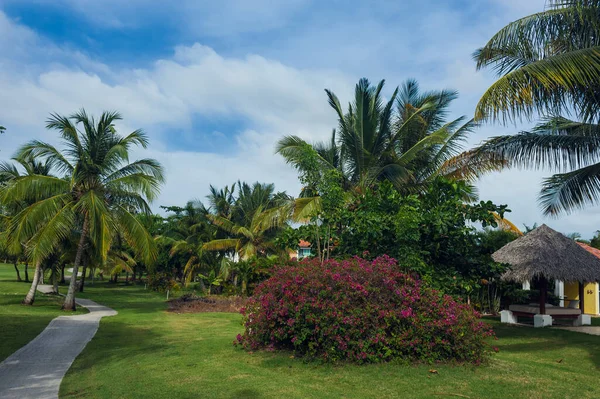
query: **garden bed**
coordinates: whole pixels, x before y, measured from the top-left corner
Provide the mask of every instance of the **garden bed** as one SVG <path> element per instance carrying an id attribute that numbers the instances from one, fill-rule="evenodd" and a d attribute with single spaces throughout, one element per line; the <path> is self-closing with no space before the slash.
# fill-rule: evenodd
<path id="1" fill-rule="evenodd" d="M 245 306 L 247 301 L 247 298 L 237 296 L 227 297 L 207 297 L 197 296 L 193 294 L 186 294 L 179 298 L 169 301 L 169 311 L 176 313 L 197 313 L 216 312 L 239 313 L 241 308 Z"/>

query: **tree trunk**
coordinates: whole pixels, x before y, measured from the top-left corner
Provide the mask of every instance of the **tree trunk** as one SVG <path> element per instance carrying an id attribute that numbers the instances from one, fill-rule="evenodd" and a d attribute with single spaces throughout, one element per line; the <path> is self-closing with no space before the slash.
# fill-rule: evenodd
<path id="1" fill-rule="evenodd" d="M 25 277 L 25 281 L 27 282 L 31 281 L 29 279 L 28 266 L 28 262 L 25 262 L 24 267 L 25 265 L 24 269 Z"/>
<path id="2" fill-rule="evenodd" d="M 88 232 L 88 219 L 87 214 L 84 218 L 83 225 L 77 251 L 74 264 L 73 265 L 73 271 L 67 294 L 65 300 L 63 304 L 62 309 L 75 311 L 76 309 L 75 294 L 77 281 L 78 271 L 79 266 L 81 262 L 85 244 L 85 240 Z"/>
<path id="3" fill-rule="evenodd" d="M 18 267 L 17 263 L 15 262 L 14 264 L 13 262 L 15 270 L 17 275 L 17 281 L 20 282 L 22 281 Z"/>
<path id="4" fill-rule="evenodd" d="M 129 278 L 129 274 L 127 271 L 126 276 L 125 282 L 127 285 Z"/>
<path id="5" fill-rule="evenodd" d="M 84 292 L 84 286 L 86 277 L 87 267 L 87 258 L 83 263 L 83 270 L 82 275 L 79 286 L 79 292 Z"/>
<path id="6" fill-rule="evenodd" d="M 53 289 L 55 294 L 59 294 L 59 279 L 55 272 L 53 280 Z"/>
<path id="7" fill-rule="evenodd" d="M 63 263 L 61 266 L 61 276 L 60 283 L 63 284 L 66 282 L 65 277 L 65 272 L 66 264 Z"/>
<path id="8" fill-rule="evenodd" d="M 132 276 L 132 278 L 131 282 L 134 283 L 136 282 L 136 273 L 137 269 L 134 265 Z"/>
<path id="9" fill-rule="evenodd" d="M 22 302 L 22 304 L 27 305 L 33 305 L 35 298 L 37 287 L 39 283 L 40 279 L 41 271 L 41 262 L 38 262 L 36 265 L 35 271 L 32 284 L 28 293 L 25 298 Z"/>

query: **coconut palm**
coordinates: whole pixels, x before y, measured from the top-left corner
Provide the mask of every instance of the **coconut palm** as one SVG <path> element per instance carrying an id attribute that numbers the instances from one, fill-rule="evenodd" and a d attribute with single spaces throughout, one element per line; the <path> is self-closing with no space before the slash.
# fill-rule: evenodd
<path id="1" fill-rule="evenodd" d="M 516 167 L 547 167 L 558 173 L 543 181 L 540 202 L 546 215 L 555 215 L 598 203 L 600 196 L 600 127 L 597 123 L 600 119 L 599 104 L 600 80 L 600 1 L 584 0 L 549 1 L 547 10 L 518 20 L 501 29 L 484 47 L 475 53 L 478 68 L 491 67 L 500 75 L 498 81 L 488 89 L 477 106 L 476 118 L 498 120 L 514 120 L 520 117 L 531 118 L 537 112 L 542 114 L 542 120 L 534 129 L 514 135 L 494 137 L 475 150 L 476 157 L 504 160 Z M 564 117 L 559 114 L 576 113 L 576 119 Z"/>
<path id="2" fill-rule="evenodd" d="M 232 184 L 229 188 L 227 185 L 224 189 L 218 189 L 211 185 L 209 189 L 210 193 L 206 196 L 209 202 L 209 208 L 213 213 L 226 218 L 230 218 L 232 209 L 234 205 L 235 199 L 235 189 L 236 185 Z"/>
<path id="3" fill-rule="evenodd" d="M 152 158 L 129 162 L 129 151 L 134 146 L 148 147 L 148 139 L 142 131 L 137 130 L 124 137 L 117 133 L 114 123 L 122 119 L 117 112 L 104 112 L 97 121 L 83 110 L 69 117 L 52 114 L 47 123 L 47 128 L 58 131 L 63 141 L 63 148 L 59 149 L 47 143 L 32 140 L 17 152 L 17 157 L 32 157 L 46 160 L 53 169 L 64 174 L 65 178 L 37 175 L 26 176 L 7 186 L 2 195 L 3 202 L 8 204 L 33 198 L 35 202 L 15 215 L 10 224 L 8 234 L 13 246 L 28 242 L 28 253 L 38 270 L 41 262 L 53 252 L 61 241 L 67 238 L 74 230 L 79 232 L 79 240 L 73 266 L 73 274 L 63 308 L 75 310 L 75 291 L 78 269 L 81 264 L 87 241 L 91 242 L 102 259 L 106 259 L 117 231 L 144 262 L 151 262 L 156 256 L 155 242 L 135 215 L 136 211 L 150 213 L 148 202 L 155 198 L 164 179 L 162 166 Z"/>
<path id="4" fill-rule="evenodd" d="M 208 211 L 200 201 L 189 201 L 181 211 L 177 221 L 173 224 L 172 228 L 164 234 L 156 237 L 156 241 L 162 245 L 170 249 L 169 253 L 171 257 L 180 256 L 185 263 L 183 273 L 187 285 L 193 281 L 198 272 L 217 263 L 217 259 L 214 253 L 202 249 L 203 244 L 210 241 L 215 238 L 216 230 L 207 217 Z M 218 190 L 211 186 L 216 193 Z"/>
<path id="5" fill-rule="evenodd" d="M 333 92 L 326 90 L 330 105 L 338 116 L 339 127 L 333 134 L 330 142 L 310 144 L 295 136 L 288 136 L 279 141 L 275 150 L 302 173 L 314 173 L 308 169 L 335 169 L 340 171 L 346 188 L 368 186 L 377 180 L 388 179 L 403 191 L 419 190 L 422 185 L 437 175 L 471 180 L 486 172 L 499 169 L 501 161 L 472 158 L 470 153 L 461 153 L 461 145 L 476 125 L 463 117 L 446 122 L 449 104 L 458 97 L 456 92 L 447 90 L 427 92 L 421 92 L 416 81 L 410 80 L 395 90 L 388 101 L 384 103 L 382 97 L 384 81 L 372 87 L 367 79 L 361 79 L 356 86 L 354 100 L 345 114 L 339 100 Z M 315 195 L 315 187 L 305 187 L 305 196 Z M 313 161 L 312 150 L 318 154 L 315 161 L 306 162 L 307 158 Z"/>
<path id="6" fill-rule="evenodd" d="M 523 18 L 509 24 L 496 33 L 484 47 L 474 53 L 478 69 L 491 67 L 498 73 L 499 79 L 486 91 L 477 105 L 476 119 L 499 120 L 505 121 L 533 117 L 535 113 L 556 115 L 574 110 L 582 122 L 600 121 L 600 113 L 598 105 L 598 94 L 600 90 L 600 2 L 596 0 L 548 0 L 546 10 Z"/>
<path id="7" fill-rule="evenodd" d="M 26 176 L 39 175 L 46 176 L 50 176 L 50 166 L 48 162 L 37 160 L 30 156 L 25 157 L 13 157 L 12 162 L 0 162 L 0 187 L 4 188 L 18 180 Z M 17 274 L 17 280 L 20 281 L 19 271 L 17 265 L 19 258 L 25 258 L 25 281 L 29 283 L 28 266 L 29 260 L 26 255 L 24 245 L 8 245 L 7 227 L 11 218 L 21 210 L 32 203 L 33 199 L 26 201 L 20 201 L 3 205 L 5 228 L 0 236 L 0 241 L 7 254 L 13 259 L 13 263 Z M 40 271 L 36 271 L 29 291 L 23 302 L 26 305 L 32 305 L 35 300 L 35 296 L 39 279 L 35 277 Z"/>
<path id="8" fill-rule="evenodd" d="M 274 233 L 278 227 L 270 223 L 265 223 L 266 214 L 260 206 L 254 213 L 251 220 L 248 223 L 240 225 L 220 216 L 214 215 L 207 215 L 213 224 L 228 234 L 229 238 L 216 239 L 202 245 L 202 249 L 208 251 L 233 251 L 242 261 L 254 256 L 273 254 L 278 251 L 273 241 L 274 237 Z"/>

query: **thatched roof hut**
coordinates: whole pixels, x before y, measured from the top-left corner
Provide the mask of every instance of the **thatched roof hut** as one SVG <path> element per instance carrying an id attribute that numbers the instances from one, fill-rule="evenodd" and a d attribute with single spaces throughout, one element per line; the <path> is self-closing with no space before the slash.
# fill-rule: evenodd
<path id="1" fill-rule="evenodd" d="M 587 282 L 600 281 L 600 259 L 593 255 L 574 241 L 543 224 L 542 226 L 506 245 L 491 256 L 497 262 L 510 264 L 512 268 L 502 276 L 502 280 L 520 282 L 529 281 L 536 277 L 542 277 L 548 280 L 559 280 L 567 282 Z"/>

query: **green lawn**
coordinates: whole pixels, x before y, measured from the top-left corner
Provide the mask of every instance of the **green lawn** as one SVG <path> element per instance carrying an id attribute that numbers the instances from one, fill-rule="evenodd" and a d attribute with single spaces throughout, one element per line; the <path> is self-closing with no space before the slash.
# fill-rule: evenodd
<path id="1" fill-rule="evenodd" d="M 110 287 L 106 283 L 87 290 L 86 296 L 119 310 L 119 316 L 104 319 L 97 335 L 75 362 L 61 386 L 61 398 L 196 398 L 200 397 L 215 398 L 385 398 L 402 397 L 407 398 L 462 397 L 455 394 L 476 398 L 598 398 L 600 376 L 600 337 L 549 329 L 539 329 L 502 326 L 494 322 L 499 339 L 496 343 L 501 350 L 486 367 L 466 367 L 391 364 L 362 366 L 322 366 L 291 358 L 289 354 L 259 353 L 250 354 L 231 346 L 235 335 L 241 331 L 240 316 L 233 314 L 170 314 L 165 311 L 164 297 L 146 291 L 141 287 Z M 438 374 L 429 373 L 434 367 Z"/>
<path id="2" fill-rule="evenodd" d="M 62 301 L 60 297 L 44 295 L 38 292 L 34 306 L 22 306 L 21 302 L 29 290 L 31 283 L 24 282 L 16 283 L 16 274 L 13 265 L 0 264 L 0 362 L 37 336 L 48 324 L 55 317 L 66 314 L 60 308 Z M 24 280 L 24 266 L 20 265 L 21 276 Z M 30 279 L 33 278 L 33 269 L 30 268 Z M 77 313 L 85 313 L 86 309 L 80 309 Z"/>
<path id="3" fill-rule="evenodd" d="M 461 397 L 478 398 L 598 398 L 600 383 L 600 337 L 557 330 L 502 326 L 492 321 L 500 339 L 494 343 L 501 349 L 488 366 L 466 367 L 391 364 L 363 366 L 343 365 L 332 366 L 307 363 L 284 354 L 258 352 L 250 354 L 231 346 L 235 335 L 241 331 L 240 316 L 235 314 L 167 314 L 164 297 L 137 287 L 98 283 L 93 287 L 87 287 L 85 296 L 119 310 L 119 315 L 103 319 L 98 333 L 74 363 L 61 385 L 60 398 L 281 398 L 445 398 Z M 17 309 L 26 313 L 10 325 L 11 337 L 2 323 L 2 350 L 7 352 L 5 343 L 23 334 L 23 326 L 33 324 L 28 315 L 45 316 L 47 321 L 60 312 L 41 299 L 33 308 L 20 307 L 16 297 L 8 308 L 15 308 L 7 313 L 6 306 L 0 307 L 1 320 L 10 319 Z M 15 283 L 7 283 L 4 276 L 0 290 L 22 285 Z M 35 324 L 41 329 L 43 323 L 35 318 Z"/>

